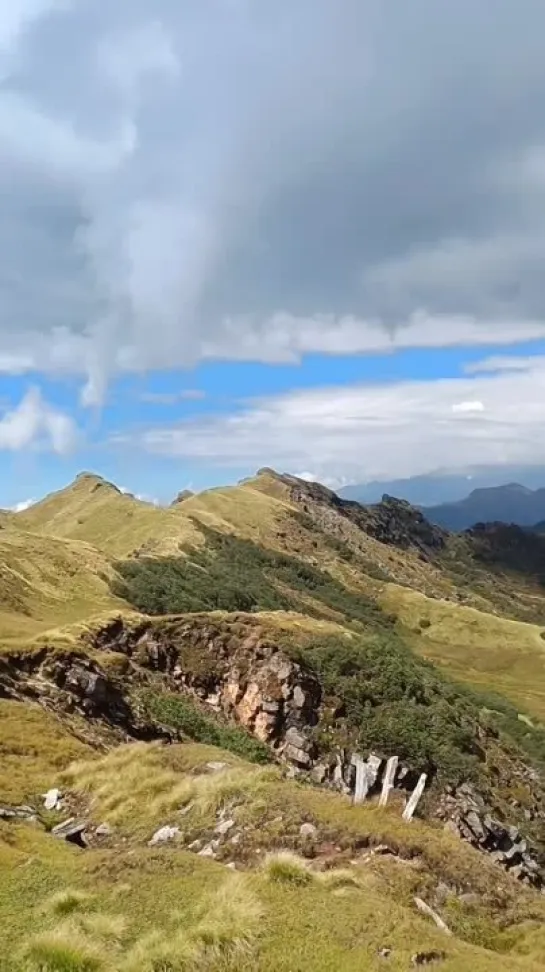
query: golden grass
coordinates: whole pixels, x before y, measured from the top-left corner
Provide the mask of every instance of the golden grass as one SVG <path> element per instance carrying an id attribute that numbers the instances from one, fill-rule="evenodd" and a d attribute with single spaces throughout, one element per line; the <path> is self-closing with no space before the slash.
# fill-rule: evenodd
<path id="1" fill-rule="evenodd" d="M 208 818 L 213 818 L 218 808 L 230 799 L 255 797 L 271 780 L 278 779 L 279 773 L 276 767 L 251 766 L 212 747 L 200 746 L 187 747 L 190 754 L 189 763 L 184 758 L 186 747 L 164 747 L 160 744 L 131 743 L 117 748 L 102 758 L 75 763 L 65 771 L 62 778 L 66 784 L 91 796 L 91 810 L 97 815 L 111 823 L 129 830 L 148 831 L 156 824 L 165 822 L 165 815 L 174 814 L 188 804 L 192 804 L 192 812 L 201 822 Z M 206 772 L 205 763 L 220 758 L 227 764 L 221 772 Z M 173 755 L 175 762 L 169 765 Z"/>
<path id="2" fill-rule="evenodd" d="M 44 537 L 13 529 L 0 532 L 0 645 L 6 646 L 35 636 L 48 628 L 86 618 L 91 614 L 113 609 L 123 604 L 110 594 L 109 580 L 113 577 L 112 566 L 103 554 L 87 544 Z"/>
<path id="3" fill-rule="evenodd" d="M 273 539 L 281 526 L 287 508 L 286 504 L 247 485 L 211 489 L 195 495 L 184 502 L 183 511 L 186 516 L 192 516 L 205 525 L 220 532 L 233 532 L 238 536 L 253 540 L 266 546 L 278 546 L 278 541 Z"/>
<path id="4" fill-rule="evenodd" d="M 51 788 L 61 772 L 73 761 L 90 755 L 92 750 L 69 733 L 57 717 L 36 705 L 4 699 L 0 699 L 0 799 L 16 804 L 31 800 Z"/>
<path id="5" fill-rule="evenodd" d="M 117 819 L 112 846 L 84 853 L 30 825 L 6 827 L 6 853 L 0 836 L 0 969 L 4 972 L 200 972 L 345 972 L 373 972 L 383 966 L 376 953 L 385 946 L 392 949 L 387 968 L 403 972 L 415 952 L 440 948 L 448 954 L 441 968 L 451 972 L 537 972 L 540 966 L 542 900 L 538 896 L 519 888 L 483 857 L 443 831 L 417 821 L 405 826 L 396 811 L 352 806 L 340 796 L 282 780 L 275 769 L 253 767 L 227 753 L 195 744 L 163 746 L 137 743 L 124 745 L 105 756 L 77 762 L 63 778 L 90 808 L 90 819 Z M 282 827 L 298 832 L 302 820 L 312 820 L 327 840 L 386 843 L 414 861 L 405 866 L 390 858 L 322 871 L 293 854 L 272 854 L 261 868 L 231 875 L 221 864 L 200 858 L 176 845 L 146 847 L 154 825 L 170 823 L 209 833 L 221 806 L 228 806 L 239 828 L 249 828 L 255 846 L 268 847 L 265 820 L 282 816 Z M 476 890 L 484 900 L 502 884 L 511 887 L 517 911 L 504 931 L 490 912 L 486 942 L 494 952 L 459 939 L 471 917 L 452 914 L 454 937 L 447 939 L 416 912 L 411 897 L 423 887 L 430 894 L 439 881 Z M 214 758 L 227 764 L 222 772 L 204 773 L 205 763 Z M 32 756 L 46 767 L 52 754 L 47 750 Z M 188 800 L 194 803 L 189 814 L 176 813 Z M 468 927 L 467 934 L 475 938 L 480 926 Z M 51 775 L 48 785 L 61 783 Z"/>
<path id="6" fill-rule="evenodd" d="M 420 654 L 449 671 L 455 679 L 498 692 L 540 719 L 545 720 L 545 641 L 541 636 L 544 629 L 534 625 L 502 618 L 468 607 L 428 598 L 419 592 L 387 584 L 379 601 L 385 610 L 393 613 L 408 632 L 411 646 Z"/>
<path id="7" fill-rule="evenodd" d="M 142 502 L 129 495 L 120 493 L 115 487 L 95 475 L 83 475 L 67 488 L 49 496 L 23 513 L 16 515 L 21 529 L 57 537 L 80 540 L 92 544 L 113 558 L 123 558 L 138 548 L 153 554 L 170 554 L 178 552 L 180 543 L 196 544 L 202 542 L 202 537 L 180 508 L 164 509 Z"/>

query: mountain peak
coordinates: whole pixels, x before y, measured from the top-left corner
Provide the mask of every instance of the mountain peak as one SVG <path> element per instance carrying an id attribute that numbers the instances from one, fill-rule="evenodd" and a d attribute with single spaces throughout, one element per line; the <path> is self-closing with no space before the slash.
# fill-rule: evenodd
<path id="1" fill-rule="evenodd" d="M 172 502 L 171 506 L 175 507 L 194 496 L 195 494 L 191 489 L 185 489 L 180 491 Z"/>
<path id="2" fill-rule="evenodd" d="M 117 486 L 100 475 L 87 471 L 83 471 L 78 474 L 73 482 L 66 489 L 81 487 L 89 488 L 92 492 L 100 488 L 107 488 L 121 494 L 122 490 Z"/>

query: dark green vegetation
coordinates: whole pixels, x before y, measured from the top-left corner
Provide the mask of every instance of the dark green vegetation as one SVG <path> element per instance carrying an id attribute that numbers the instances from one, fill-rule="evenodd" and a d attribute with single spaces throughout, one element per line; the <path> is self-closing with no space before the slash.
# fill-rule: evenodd
<path id="1" fill-rule="evenodd" d="M 138 694 L 138 700 L 146 714 L 159 721 L 164 725 L 176 730 L 193 741 L 225 749 L 253 763 L 266 763 L 271 761 L 271 753 L 268 747 L 252 736 L 242 728 L 236 726 L 222 724 L 217 717 L 204 714 L 191 699 L 165 691 L 161 692 L 146 690 Z"/>
<path id="2" fill-rule="evenodd" d="M 540 767 L 545 767 L 545 729 L 519 713 L 518 709 L 502 696 L 456 683 L 445 672 L 418 656 L 407 646 L 398 631 L 376 633 L 367 639 L 356 635 L 350 642 L 332 636 L 291 649 L 292 655 L 318 675 L 333 711 L 343 714 L 347 732 L 365 752 L 373 750 L 386 756 L 396 753 L 411 768 L 437 775 L 442 782 L 457 782 L 477 777 L 483 772 L 486 755 L 482 740 L 484 734 L 497 742 L 516 759 L 525 758 Z"/>
<path id="3" fill-rule="evenodd" d="M 545 586 L 545 540 L 541 535 L 514 525 L 500 523 L 476 524 L 466 535 L 471 542 L 472 553 L 477 562 L 491 569 L 504 569 L 530 576 L 540 584 Z"/>
<path id="4" fill-rule="evenodd" d="M 331 636 L 302 648 L 300 643 L 291 651 L 299 661 L 316 673 L 326 692 L 332 711 L 340 712 L 346 735 L 365 751 L 374 749 L 387 756 L 394 752 L 412 769 L 437 775 L 444 783 L 479 777 L 485 757 L 479 736 L 484 730 L 504 738 L 507 745 L 517 751 L 523 750 L 533 761 L 545 759 L 545 731 L 521 721 L 514 706 L 498 698 L 495 703 L 452 681 L 447 674 L 416 655 L 404 641 L 401 629 L 366 596 L 348 589 L 321 569 L 293 557 L 262 548 L 248 540 L 206 529 L 207 546 L 186 557 L 139 558 L 116 565 L 123 579 L 113 590 L 141 611 L 154 615 L 220 610 L 250 612 L 300 609 L 316 617 L 327 617 L 334 611 L 353 624 L 354 632 L 351 642 Z M 201 713 L 192 703 L 164 694 L 150 698 L 154 716 L 198 741 L 213 743 L 255 760 L 251 739 L 243 731 L 226 729 Z M 218 733 L 235 733 L 230 742 Z"/>
<path id="5" fill-rule="evenodd" d="M 430 664 L 415 655 L 394 632 L 387 635 L 377 635 L 368 640 L 342 641 L 333 637 L 296 651 L 298 658 L 318 675 L 334 710 L 343 714 L 348 734 L 354 735 L 363 752 L 376 751 L 385 755 L 397 753 L 402 761 L 416 770 L 437 773 L 444 781 L 454 782 L 477 776 L 480 751 L 476 744 L 479 710 L 466 691 L 461 690 Z"/>
<path id="6" fill-rule="evenodd" d="M 249 540 L 201 527 L 206 537 L 206 547 L 185 556 L 156 559 L 143 557 L 118 563 L 116 567 L 123 580 L 114 584 L 114 592 L 142 612 L 153 615 L 219 610 L 240 611 L 298 610 L 315 617 L 328 617 L 333 611 L 350 620 L 383 626 L 389 623 L 382 611 L 365 595 L 351 591 L 324 571 L 287 554 L 277 553 L 258 546 Z"/>

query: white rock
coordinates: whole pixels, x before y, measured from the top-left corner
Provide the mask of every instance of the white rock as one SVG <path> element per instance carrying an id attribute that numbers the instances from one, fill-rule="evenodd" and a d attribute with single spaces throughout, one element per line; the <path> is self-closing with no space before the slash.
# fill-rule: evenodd
<path id="1" fill-rule="evenodd" d="M 213 840 L 200 851 L 199 850 L 198 856 L 205 858 L 215 858 L 217 850 L 219 845 L 219 841 Z"/>
<path id="2" fill-rule="evenodd" d="M 54 788 L 48 791 L 44 796 L 44 808 L 49 811 L 54 810 L 58 808 L 61 800 L 61 794 L 60 789 Z"/>
<path id="3" fill-rule="evenodd" d="M 95 831 L 95 834 L 100 837 L 106 837 L 110 836 L 113 832 L 113 828 L 107 823 L 103 823 L 97 827 Z"/>
<path id="4" fill-rule="evenodd" d="M 221 836 L 226 835 L 234 826 L 236 822 L 232 819 L 222 820 L 215 828 L 215 833 Z"/>
<path id="5" fill-rule="evenodd" d="M 309 823 L 303 823 L 300 828 L 300 835 L 305 838 L 312 838 L 317 836 L 318 830 L 313 824 Z"/>
<path id="6" fill-rule="evenodd" d="M 219 772 L 226 768 L 227 764 L 223 762 L 215 761 L 211 761 L 206 763 L 206 767 L 209 771 L 214 772 Z"/>
<path id="7" fill-rule="evenodd" d="M 167 826 L 161 828 L 156 832 L 148 843 L 148 846 L 153 846 L 174 840 L 180 833 L 179 827 Z"/>

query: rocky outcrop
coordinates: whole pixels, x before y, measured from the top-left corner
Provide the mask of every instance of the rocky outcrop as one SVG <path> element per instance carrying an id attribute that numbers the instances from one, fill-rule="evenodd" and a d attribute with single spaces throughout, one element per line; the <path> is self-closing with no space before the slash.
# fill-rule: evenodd
<path id="1" fill-rule="evenodd" d="M 517 878 L 532 886 L 543 887 L 545 882 L 545 861 L 521 834 L 518 828 L 504 823 L 497 819 L 489 812 L 483 799 L 470 784 L 464 784 L 456 789 L 451 789 L 443 795 L 436 816 L 446 821 L 446 828 L 478 849 L 486 852 L 499 864 Z"/>
<path id="2" fill-rule="evenodd" d="M 171 740 L 175 734 L 157 722 L 143 719 L 130 703 L 128 685 L 106 672 L 96 661 L 70 653 L 65 655 L 40 651 L 35 654 L 14 658 L 6 657 L 0 664 L 0 696 L 16 700 L 34 701 L 60 715 L 82 717 L 81 726 L 85 725 L 86 731 L 81 733 L 73 726 L 76 735 L 81 734 L 88 743 L 100 746 L 105 743 L 133 739 L 148 741 L 155 739 Z"/>
<path id="3" fill-rule="evenodd" d="M 130 623 L 118 618 L 89 635 L 89 654 L 40 652 L 15 659 L 3 658 L 0 665 L 0 693 L 15 698 L 33 699 L 68 716 L 80 716 L 90 734 L 96 725 L 99 738 L 105 729 L 116 739 L 179 739 L 177 732 L 140 711 L 138 704 L 139 687 L 192 697 L 197 705 L 216 714 L 220 720 L 237 722 L 269 747 L 273 756 L 287 764 L 289 773 L 354 797 L 358 765 L 366 763 L 364 799 L 381 793 L 384 803 L 391 788 L 405 804 L 419 781 L 419 775 L 397 761 L 395 752 L 388 762 L 378 754 L 358 752 L 357 740 L 350 741 L 342 717 L 337 728 L 318 677 L 305 664 L 291 657 L 247 618 L 237 617 L 228 625 L 205 615 L 159 621 L 145 620 Z M 517 828 L 500 820 L 497 810 L 472 788 L 468 786 L 443 793 L 436 813 L 452 830 L 525 882 L 540 887 L 544 881 L 543 862 Z"/>
<path id="4" fill-rule="evenodd" d="M 348 520 L 365 534 L 382 543 L 405 550 L 413 550 L 426 560 L 431 560 L 445 548 L 448 536 L 446 531 L 428 521 L 420 510 L 405 501 L 385 495 L 380 503 L 368 506 L 342 499 L 329 489 L 318 483 L 310 483 L 288 475 L 280 477 L 289 488 L 290 500 L 297 505 L 322 528 L 346 540 L 340 518 Z"/>
<path id="5" fill-rule="evenodd" d="M 178 506 L 186 500 L 189 499 L 195 495 L 194 492 L 188 489 L 183 489 L 185 490 L 180 491 L 172 502 L 170 506 L 174 507 Z"/>
<path id="6" fill-rule="evenodd" d="M 19 805 L 17 806 L 4 804 L 0 804 L 0 820 L 12 822 L 19 822 L 23 821 L 32 822 L 36 821 L 36 809 L 27 805 Z"/>
<path id="7" fill-rule="evenodd" d="M 161 673 L 166 676 L 172 689 L 188 693 L 224 717 L 233 719 L 280 755 L 305 768 L 311 767 L 316 748 L 312 738 L 312 729 L 319 723 L 322 694 L 320 683 L 314 674 L 289 657 L 273 642 L 262 637 L 249 625 L 241 629 L 238 637 L 225 636 L 218 626 L 205 617 L 157 625 L 147 624 L 121 632 L 116 624 L 98 634 L 95 644 L 104 650 L 113 646 L 127 654 L 131 661 L 143 669 Z"/>

